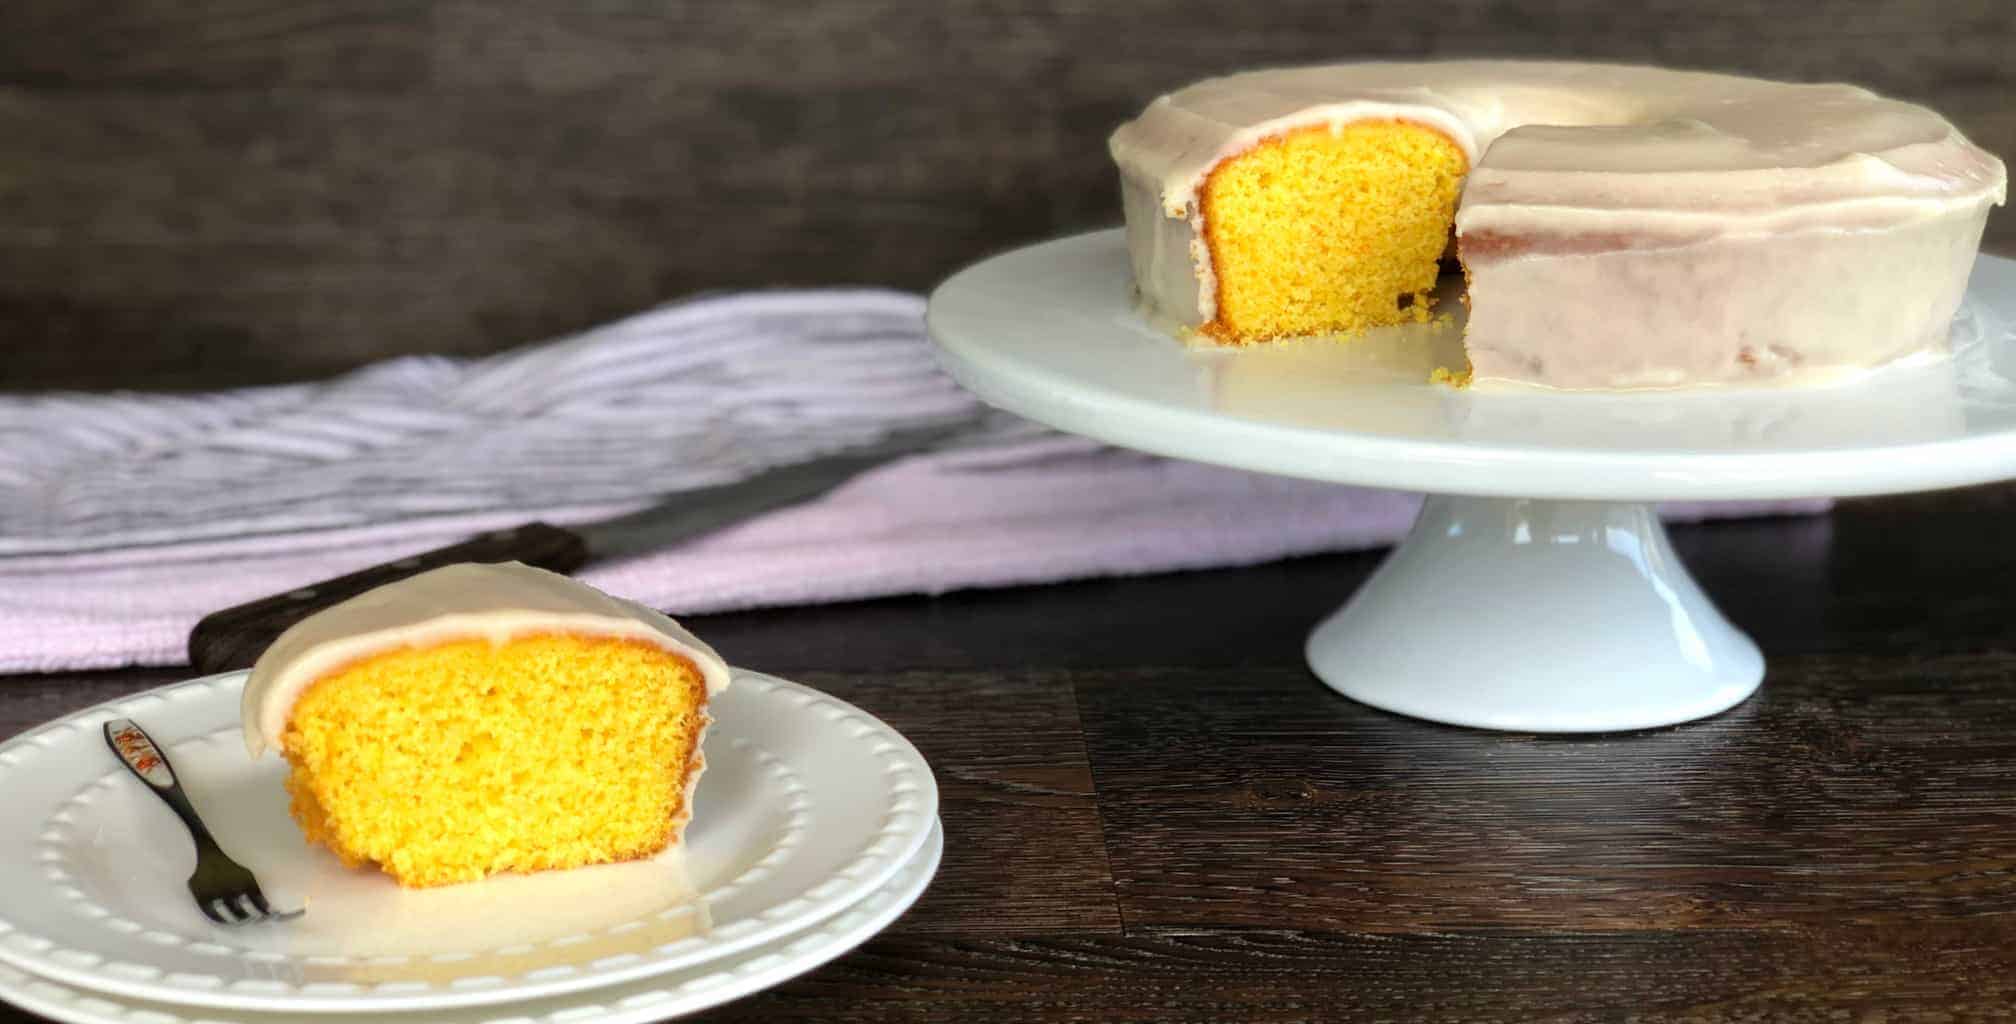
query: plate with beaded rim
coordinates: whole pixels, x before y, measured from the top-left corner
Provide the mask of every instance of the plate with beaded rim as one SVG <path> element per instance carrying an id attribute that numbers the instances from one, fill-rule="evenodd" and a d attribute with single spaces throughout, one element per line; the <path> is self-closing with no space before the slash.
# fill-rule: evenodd
<path id="1" fill-rule="evenodd" d="M 372 1013 L 373 1024 L 533 1024 L 644 1024 L 721 1005 L 811 971 L 865 942 L 901 916 L 926 891 L 939 865 L 943 847 L 942 828 L 934 828 L 924 845 L 884 888 L 807 931 L 688 969 L 579 992 L 516 1003 L 445 1010 Z M 188 1006 L 121 999 L 68 986 L 0 965 L 0 999 L 65 1024 L 261 1024 L 274 1018 L 263 1012 L 201 1008 L 199 1021 L 190 1017 Z"/>
<path id="2" fill-rule="evenodd" d="M 929 767 L 908 740 L 861 709 L 793 682 L 738 668 L 732 686 L 714 699 L 694 817 L 683 845 L 653 859 L 407 891 L 376 871 L 348 869 L 325 850 L 307 845 L 287 813 L 283 760 L 246 756 L 238 722 L 244 672 L 197 679 L 96 706 L 24 733 L 0 745 L 0 883 L 11 896 L 0 909 L 0 962 L 55 982 L 129 1000 L 267 1012 L 392 1012 L 520 1002 L 687 970 L 759 947 L 830 919 L 886 884 L 925 843 L 937 817 L 937 791 Z M 256 873 L 274 904 L 308 910 L 294 921 L 225 928 L 207 922 L 186 893 L 194 850 L 172 813 L 112 760 L 99 734 L 103 721 L 136 718 L 163 745 L 220 844 Z"/>

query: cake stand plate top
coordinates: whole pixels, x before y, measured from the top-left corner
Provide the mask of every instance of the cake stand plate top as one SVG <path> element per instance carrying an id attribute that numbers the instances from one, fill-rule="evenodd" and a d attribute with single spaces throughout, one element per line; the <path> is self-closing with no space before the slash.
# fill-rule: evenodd
<path id="1" fill-rule="evenodd" d="M 1979 257 L 1952 332 L 1952 355 L 1870 370 L 1850 378 L 1792 386 L 1594 393 L 1481 386 L 1460 389 L 1429 382 L 1435 366 L 1461 367 L 1462 304 L 1454 293 L 1440 297 L 1437 323 L 1374 330 L 1352 339 L 1317 339 L 1221 350 L 1189 348 L 1134 311 L 1123 233 L 1112 229 L 1034 245 L 991 258 L 956 274 L 933 293 L 927 315 L 944 363 L 957 380 L 991 403 L 1064 430 L 1144 451 L 1272 473 L 1369 486 L 1482 496 L 1639 501 L 1788 498 L 1893 493 L 1987 482 L 2016 476 L 2016 260 Z"/>

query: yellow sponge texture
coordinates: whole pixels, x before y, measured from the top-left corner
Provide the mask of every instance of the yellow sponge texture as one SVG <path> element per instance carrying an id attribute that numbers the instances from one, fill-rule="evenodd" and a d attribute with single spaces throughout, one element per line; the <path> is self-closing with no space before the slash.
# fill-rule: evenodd
<path id="1" fill-rule="evenodd" d="M 1468 164 L 1465 153 L 1445 135 L 1421 124 L 1392 120 L 1363 120 L 1332 128 L 1321 125 L 1275 137 L 1223 162 L 1206 178 L 1201 200 L 1203 228 L 1217 278 L 1217 314 L 1201 331 L 1219 340 L 1233 343 L 1357 330 L 1373 326 L 1425 321 Z"/>
<path id="2" fill-rule="evenodd" d="M 687 816 L 687 778 L 697 764 L 698 742 L 705 723 L 705 682 L 690 662 L 646 642 L 544 632 L 498 643 L 476 638 L 390 652 L 361 660 L 316 681 L 295 704 L 282 739 L 294 815 L 310 841 L 324 844 L 352 866 L 374 862 L 404 886 L 423 887 L 470 881 L 498 872 L 525 872 L 647 857 L 665 848 Z"/>

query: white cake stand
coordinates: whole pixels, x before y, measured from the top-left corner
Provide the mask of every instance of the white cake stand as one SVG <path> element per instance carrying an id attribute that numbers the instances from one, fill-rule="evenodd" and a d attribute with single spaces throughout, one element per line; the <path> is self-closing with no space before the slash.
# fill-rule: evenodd
<path id="1" fill-rule="evenodd" d="M 1365 585 L 1311 634 L 1305 653 L 1317 676 L 1337 691 L 1375 707 L 1443 723 L 1518 731 L 1583 732 L 1659 727 L 1717 713 L 1747 698 L 1764 676 L 1758 647 L 1725 620 L 1676 558 L 1651 502 L 1867 495 L 1950 487 L 2016 476 L 2016 261 L 1982 256 L 1953 331 L 1953 357 L 1895 366 L 1822 387 L 1594 394 L 1483 387 L 1461 390 L 1427 383 L 1433 366 L 1461 366 L 1460 322 L 1385 329 L 1348 342 L 1312 341 L 1228 351 L 1192 351 L 1147 324 L 1132 307 L 1124 241 L 1115 230 L 1034 245 L 980 263 L 952 277 L 930 297 L 929 324 L 947 370 L 987 402 L 1061 429 L 1147 452 L 1296 477 L 1429 493 L 1413 530 Z M 1437 306 L 1461 316 L 1453 298 Z"/>

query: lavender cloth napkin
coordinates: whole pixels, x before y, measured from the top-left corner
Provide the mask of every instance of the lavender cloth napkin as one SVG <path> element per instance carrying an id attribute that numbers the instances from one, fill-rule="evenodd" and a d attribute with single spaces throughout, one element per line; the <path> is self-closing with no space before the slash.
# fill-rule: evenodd
<path id="1" fill-rule="evenodd" d="M 383 362 L 329 382 L 190 396 L 70 395 L 0 398 L 0 673 L 184 663 L 187 632 L 204 613 L 534 518 L 565 524 L 621 514 L 672 494 L 868 441 L 889 430 L 971 416 L 981 425 L 961 444 L 884 466 L 809 504 L 777 511 L 673 549 L 588 567 L 587 583 L 680 614 L 1252 563 L 1298 554 L 1382 546 L 1405 532 L 1419 497 L 1252 474 L 1110 449 L 983 410 L 934 367 L 917 296 L 883 291 L 843 290 L 731 294 L 665 307 L 565 340 L 475 361 L 420 357 Z M 1669 506 L 1668 519 L 1819 511 L 1824 501 Z"/>

